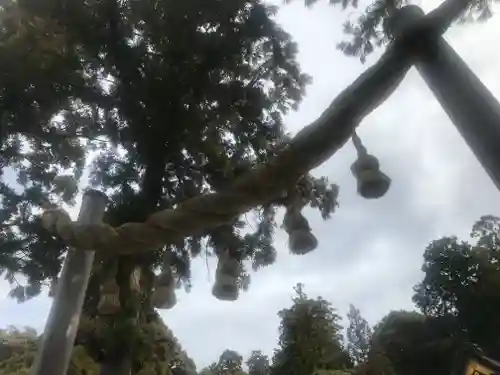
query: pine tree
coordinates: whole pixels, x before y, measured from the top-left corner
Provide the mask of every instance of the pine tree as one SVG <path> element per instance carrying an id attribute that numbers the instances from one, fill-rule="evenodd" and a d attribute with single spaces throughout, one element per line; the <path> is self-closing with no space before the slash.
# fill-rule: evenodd
<path id="1" fill-rule="evenodd" d="M 360 364 L 366 361 L 370 348 L 370 343 L 372 332 L 371 328 L 366 320 L 361 315 L 360 310 L 351 304 L 347 316 L 349 323 L 347 330 L 347 350 L 351 358 L 355 364 Z"/>
<path id="2" fill-rule="evenodd" d="M 320 297 L 313 299 L 308 297 L 303 290 L 303 285 L 298 284 L 295 289 L 295 295 L 293 299 L 293 304 L 290 308 L 281 310 L 279 314 L 281 321 L 278 347 L 274 354 L 271 375 L 289 374 L 312 375 L 318 370 L 342 370 L 351 366 L 348 355 L 343 347 L 341 328 L 339 324 L 341 318 L 332 307 L 330 303 Z"/>
<path id="3" fill-rule="evenodd" d="M 213 363 L 205 369 L 202 369 L 201 373 L 205 373 L 211 375 L 248 375 L 243 369 L 243 357 L 237 352 L 232 350 L 226 349 L 220 356 L 217 362 Z"/>
<path id="4" fill-rule="evenodd" d="M 0 272 L 14 287 L 13 294 L 20 300 L 31 298 L 39 293 L 44 283 L 56 277 L 60 270 L 61 258 L 66 249 L 61 241 L 52 237 L 42 228 L 35 213 L 48 201 L 71 203 L 77 192 L 74 184 L 63 183 L 60 174 L 72 175 L 78 179 L 85 167 L 85 148 L 94 145 L 93 139 L 97 135 L 92 126 L 77 112 L 72 112 L 73 96 L 85 97 L 94 91 L 92 78 L 82 76 L 83 66 L 75 51 L 66 48 L 62 29 L 53 20 L 35 18 L 16 2 L 2 2 L 0 17 L 2 28 L 0 35 L 0 67 L 2 74 L 0 85 L 0 241 L 2 249 L 0 256 Z M 18 283 L 16 273 L 24 274 L 27 278 L 27 287 Z M 88 134 L 88 139 L 79 139 L 80 134 Z"/>
<path id="5" fill-rule="evenodd" d="M 270 365 L 268 356 L 263 354 L 260 350 L 256 351 L 252 351 L 251 354 L 246 363 L 248 368 L 248 375 L 270 375 Z"/>

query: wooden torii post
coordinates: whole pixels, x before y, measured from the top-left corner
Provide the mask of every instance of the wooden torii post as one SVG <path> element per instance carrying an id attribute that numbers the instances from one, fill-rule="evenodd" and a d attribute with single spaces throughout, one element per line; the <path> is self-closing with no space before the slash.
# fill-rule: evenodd
<path id="1" fill-rule="evenodd" d="M 66 375 L 78 327 L 82 309 L 94 259 L 94 252 L 80 249 L 69 249 L 65 259 L 57 286 L 53 303 L 50 310 L 32 371 L 33 375 Z M 83 224 L 94 224 L 102 221 L 107 201 L 107 197 L 102 193 L 95 190 L 88 190 L 83 196 L 78 221 Z"/>
<path id="2" fill-rule="evenodd" d="M 408 51 L 412 54 L 417 69 L 456 127 L 461 135 L 496 186 L 500 191 L 500 103 L 440 34 L 436 36 L 433 27 L 421 29 L 419 33 L 414 34 L 414 39 Z M 423 10 L 413 4 L 400 9 L 396 15 L 393 22 L 394 33 L 398 34 L 408 26 L 414 24 L 425 17 Z"/>

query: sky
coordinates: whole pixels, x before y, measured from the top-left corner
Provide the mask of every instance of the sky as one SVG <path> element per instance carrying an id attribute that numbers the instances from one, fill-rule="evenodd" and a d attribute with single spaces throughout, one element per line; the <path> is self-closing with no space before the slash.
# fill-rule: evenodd
<path id="1" fill-rule="evenodd" d="M 349 168 L 356 156 L 350 143 L 314 171 L 314 175 L 324 175 L 340 186 L 339 208 L 330 220 L 323 221 L 317 211 L 306 212 L 310 223 L 320 243 L 315 251 L 304 256 L 293 256 L 288 253 L 286 233 L 279 230 L 276 236 L 278 258 L 275 265 L 253 274 L 250 289 L 233 303 L 219 301 L 210 294 L 215 267 L 212 262 L 207 270 L 204 260 L 198 259 L 193 266 L 193 287 L 189 295 L 180 291 L 176 307 L 161 314 L 184 348 L 200 368 L 216 360 L 224 349 L 234 349 L 247 358 L 251 350 L 259 349 L 271 355 L 277 343 L 279 320 L 277 314 L 280 309 L 290 306 L 294 285 L 301 281 L 310 296 L 321 296 L 331 302 L 344 317 L 351 303 L 358 307 L 370 323 L 374 324 L 391 310 L 414 309 L 411 299 L 413 286 L 421 279 L 422 252 L 430 241 L 446 235 L 455 235 L 467 239 L 473 223 L 483 214 L 500 215 L 500 195 L 416 70 L 412 69 L 396 92 L 381 106 L 363 121 L 358 132 L 369 152 L 379 157 L 382 170 L 392 178 L 392 186 L 387 195 L 380 200 L 366 201 L 357 195 L 355 182 Z M 343 12 L 321 1 L 311 9 L 304 9 L 301 0 L 281 8 L 276 20 L 298 41 L 300 66 L 314 78 L 298 111 L 286 116 L 287 128 L 294 133 L 314 120 L 344 88 L 378 58 L 378 52 L 363 65 L 357 59 L 344 57 L 334 46 L 342 39 L 340 26 L 347 16 L 355 17 L 357 13 Z M 464 26 L 454 26 L 446 33 L 446 39 L 496 97 L 500 99 L 500 49 L 492 47 L 500 41 L 500 24 L 498 15 L 487 23 Z M 0 325 L 30 326 L 42 331 L 52 300 L 44 296 L 20 305 L 6 297 L 9 287 L 5 281 L 0 281 Z M 418 3 L 427 12 L 440 2 L 426 0 Z"/>

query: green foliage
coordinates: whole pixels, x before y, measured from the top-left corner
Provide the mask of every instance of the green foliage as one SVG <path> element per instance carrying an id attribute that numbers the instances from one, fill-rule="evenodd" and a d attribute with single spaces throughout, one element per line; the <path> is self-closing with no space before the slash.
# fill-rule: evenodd
<path id="1" fill-rule="evenodd" d="M 494 354 L 500 352 L 500 340 L 497 335 L 490 334 L 500 328 L 500 319 L 498 313 L 500 306 L 500 266 L 499 227 L 500 219 L 492 216 L 483 216 L 473 227 L 471 235 L 475 243 L 460 241 L 454 237 L 447 237 L 431 242 L 424 254 L 424 264 L 422 270 L 426 273 L 423 281 L 416 286 L 414 300 L 417 306 L 426 314 L 432 316 L 455 316 L 459 326 L 466 331 L 469 340 L 479 345 L 488 353 Z"/>
<path id="2" fill-rule="evenodd" d="M 295 290 L 296 294 L 293 299 L 292 307 L 280 311 L 281 324 L 279 330 L 280 334 L 277 348 L 274 354 L 271 373 L 274 375 L 289 374 L 312 375 L 317 370 L 336 370 L 350 367 L 350 360 L 343 346 L 341 328 L 339 324 L 340 318 L 332 307 L 329 302 L 319 297 L 315 299 L 310 298 L 304 293 L 302 284 L 298 284 Z"/>
<path id="3" fill-rule="evenodd" d="M 3 361 L 8 358 L 15 356 L 17 361 L 21 357 L 28 351 L 32 349 L 36 339 L 36 333 L 32 329 L 26 328 L 23 332 L 13 327 L 10 327 L 4 330 L 0 330 L 0 361 Z M 3 365 L 2 370 L 5 366 Z"/>
<path id="4" fill-rule="evenodd" d="M 85 121 L 76 121 L 77 113 L 59 118 L 54 115 L 73 110 L 73 96 L 84 96 L 92 90 L 93 82 L 83 75 L 83 65 L 73 49 L 67 49 L 63 32 L 54 21 L 37 17 L 26 10 L 20 2 L 3 2 L 0 14 L 0 23 L 2 27 L 0 34 L 0 67 L 3 73 L 0 88 L 0 238 L 2 249 L 0 256 L 0 272 L 15 288 L 11 295 L 22 301 L 39 293 L 44 280 L 55 278 L 59 272 L 62 254 L 66 249 L 60 240 L 52 237 L 41 227 L 36 214 L 44 202 L 72 201 L 75 193 L 67 195 L 53 189 L 52 180 L 61 173 L 70 174 L 78 179 L 81 175 L 85 164 L 85 144 L 75 135 L 89 132 L 91 127 Z M 19 284 L 14 276 L 19 273 L 27 276 L 27 285 Z"/>
<path id="5" fill-rule="evenodd" d="M 28 375 L 30 366 L 33 364 L 36 347 L 37 337 L 36 331 L 29 327 L 25 327 L 24 330 L 19 330 L 14 327 L 9 327 L 5 330 L 0 330 L 0 375 Z"/>
<path id="6" fill-rule="evenodd" d="M 20 176 L 24 193 L 17 193 L 6 185 L 0 188 L 2 196 L 2 222 L 10 226 L 3 232 L 6 252 L 0 264 L 12 282 L 16 272 L 28 276 L 30 289 L 17 287 L 12 295 L 23 300 L 38 293 L 42 284 L 57 276 L 65 249 L 62 243 L 40 230 L 34 215 L 39 204 L 46 198 L 57 170 L 64 168 L 79 177 L 85 161 L 84 146 L 96 152 L 91 171 L 93 185 L 108 190 L 111 200 L 105 219 L 115 226 L 130 221 L 143 221 L 153 211 L 176 206 L 179 202 L 202 193 L 223 188 L 238 175 L 274 155 L 285 137 L 281 116 L 300 102 L 309 79 L 300 69 L 296 61 L 297 47 L 288 34 L 271 19 L 276 9 L 255 0 L 209 1 L 191 0 L 178 5 L 166 0 L 157 3 L 107 0 L 102 2 L 71 3 L 48 1 L 43 8 L 33 1 L 25 1 L 11 4 L 4 13 L 11 18 L 9 11 L 36 22 L 28 29 L 36 35 L 36 47 L 57 41 L 61 46 L 43 51 L 52 65 L 45 68 L 27 66 L 22 70 L 33 71 L 33 75 L 12 75 L 18 80 L 4 83 L 6 92 L 14 93 L 19 85 L 19 100 L 12 98 L 5 106 L 9 111 L 6 137 L 2 137 L 2 163 Z M 272 240 L 276 224 L 274 218 L 278 204 L 254 209 L 256 224 L 248 226 L 246 217 L 238 218 L 234 223 L 183 241 L 140 259 L 151 267 L 160 266 L 161 252 L 170 251 L 175 254 L 171 261 L 180 280 L 189 288 L 190 260 L 204 250 L 211 254 L 227 248 L 240 260 L 251 259 L 255 269 L 274 263 L 276 255 Z M 28 112 L 24 107 L 16 108 L 16 103 L 35 103 L 43 98 L 45 102 L 36 105 L 39 128 L 24 128 L 25 118 L 16 118 Z M 327 188 L 313 203 L 326 219 L 335 207 L 335 198 Z M 12 22 L 4 37 L 8 39 L 22 27 Z M 16 43 L 27 49 L 33 38 L 23 37 L 16 39 Z M 12 43 L 5 43 L 3 56 L 11 56 Z M 33 96 L 26 96 L 24 88 L 34 86 Z M 52 79 L 51 70 L 58 71 L 57 81 Z M 21 152 L 30 145 L 33 151 Z"/>
<path id="7" fill-rule="evenodd" d="M 243 357 L 238 353 L 232 350 L 226 349 L 220 356 L 217 362 L 213 363 L 208 367 L 201 370 L 200 374 L 211 375 L 248 375 L 242 368 L 243 364 Z"/>
<path id="8" fill-rule="evenodd" d="M 294 289 L 295 293 L 291 307 L 281 310 L 278 314 L 281 319 L 279 330 L 280 334 L 278 343 L 271 364 L 267 355 L 258 350 L 252 351 L 246 362 L 248 372 L 243 372 L 242 367 L 242 356 L 231 350 L 227 350 L 220 356 L 219 360 L 201 371 L 200 374 L 207 375 L 228 375 L 233 374 L 264 375 L 296 374 L 325 375 L 352 375 L 356 373 L 348 354 L 343 345 L 342 328 L 339 323 L 341 319 L 329 302 L 320 297 L 314 299 L 307 296 L 303 289 L 303 284 L 298 284 Z"/>
<path id="9" fill-rule="evenodd" d="M 69 366 L 67 375 L 100 375 L 100 369 L 99 364 L 96 363 L 88 353 L 86 349 L 82 346 L 79 345 L 74 347 L 70 364 Z"/>
<path id="10" fill-rule="evenodd" d="M 216 374 L 238 374 L 242 372 L 243 357 L 238 353 L 232 350 L 225 350 L 221 355 L 216 365 Z"/>
<path id="11" fill-rule="evenodd" d="M 450 373 L 451 369 L 457 365 L 457 353 L 463 352 L 472 343 L 477 344 L 486 353 L 494 358 L 500 350 L 498 336 L 492 333 L 500 328 L 498 315 L 500 292 L 499 251 L 500 219 L 493 216 L 483 216 L 474 224 L 471 235 L 472 242 L 459 241 L 456 237 L 446 237 L 431 242 L 425 251 L 423 268 L 424 278 L 415 288 L 414 301 L 423 313 L 402 311 L 393 311 L 380 321 L 374 328 L 367 361 L 357 368 L 358 374 L 437 374 Z"/>
<path id="12" fill-rule="evenodd" d="M 137 360 L 142 366 L 132 375 L 144 375 L 149 369 L 153 369 L 152 375 L 164 374 L 158 369 L 162 368 L 171 372 L 175 366 L 178 374 L 189 375 L 196 375 L 196 368 L 193 361 L 186 354 L 171 331 L 163 324 L 159 316 L 155 315 L 150 323 L 141 326 L 141 346 L 137 346 Z M 0 375 L 28 375 L 35 358 L 38 339 L 37 332 L 27 326 L 23 331 L 11 327 L 6 330 L 0 330 Z M 83 319 L 77 340 L 81 342 L 74 347 L 67 375 L 100 375 L 99 364 L 94 360 L 93 356 L 86 347 L 85 339 L 96 337 L 95 335 L 84 336 L 90 330 L 99 330 L 103 328 L 98 322 L 94 322 Z"/>
<path id="13" fill-rule="evenodd" d="M 362 364 L 358 365 L 354 373 L 357 375 L 397 375 L 391 362 L 387 356 L 383 353 L 374 351 L 369 354 L 368 360 Z"/>
<path id="14" fill-rule="evenodd" d="M 349 375 L 353 374 L 352 364 L 346 351 L 343 346 L 342 329 L 339 323 L 341 318 L 327 301 L 320 297 L 313 299 L 308 297 L 303 290 L 303 285 L 299 284 L 294 288 L 295 294 L 292 306 L 277 313 L 281 319 L 279 341 L 271 363 L 267 355 L 258 350 L 252 351 L 246 362 L 248 372 L 244 371 L 242 367 L 243 360 L 241 355 L 231 350 L 224 351 L 217 362 L 200 371 L 204 375 L 230 375 L 234 374 L 249 375 L 307 374 L 314 375 Z"/>
<path id="15" fill-rule="evenodd" d="M 351 304 L 347 316 L 349 324 L 347 328 L 347 350 L 351 359 L 352 359 L 355 364 L 361 364 L 367 360 L 370 347 L 370 343 L 372 332 L 371 328 L 366 320 L 361 315 L 360 310 Z"/>
<path id="16" fill-rule="evenodd" d="M 140 328 L 141 333 L 140 342 L 134 348 L 134 361 L 140 365 L 139 372 L 148 367 L 156 370 L 153 374 L 162 374 L 166 371 L 168 373 L 184 375 L 196 375 L 196 366 L 194 362 L 183 349 L 178 340 L 173 333 L 163 322 L 157 312 L 150 315 L 148 324 L 143 324 Z"/>
<path id="17" fill-rule="evenodd" d="M 248 375 L 270 375 L 270 366 L 269 357 L 261 352 L 262 351 L 252 351 L 251 354 L 246 363 L 248 368 Z"/>
<path id="18" fill-rule="evenodd" d="M 427 317 L 416 312 L 398 311 L 392 311 L 375 327 L 368 364 L 372 361 L 372 355 L 382 355 L 386 358 L 376 358 L 380 364 L 388 366 L 397 374 L 438 374 L 447 373 L 451 371 L 454 354 L 460 343 L 456 336 L 456 327 L 452 319 Z"/>
<path id="19" fill-rule="evenodd" d="M 293 373 L 323 375 L 413 375 L 426 374 L 433 375 L 448 374 L 462 362 L 474 342 L 493 358 L 498 351 L 496 330 L 498 319 L 495 307 L 500 294 L 498 288 L 498 253 L 500 242 L 500 219 L 492 216 L 484 216 L 474 224 L 471 236 L 475 243 L 460 242 L 455 238 L 445 238 L 431 242 L 424 255 L 424 280 L 416 286 L 415 302 L 423 313 L 415 311 L 392 311 L 371 329 L 359 310 L 351 306 L 348 315 L 347 343 L 345 351 L 340 332 L 339 317 L 328 302 L 321 298 L 311 299 L 304 292 L 301 283 L 297 287 L 292 306 L 279 312 L 281 320 L 279 343 L 270 366 L 266 357 L 260 352 L 254 351 L 248 361 L 249 375 Z M 475 310 L 470 304 L 474 302 Z"/>

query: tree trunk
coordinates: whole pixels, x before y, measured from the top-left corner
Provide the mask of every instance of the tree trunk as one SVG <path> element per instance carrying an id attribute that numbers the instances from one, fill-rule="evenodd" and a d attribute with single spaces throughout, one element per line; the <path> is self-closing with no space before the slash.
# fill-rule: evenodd
<path id="1" fill-rule="evenodd" d="M 100 375 L 127 375 L 131 374 L 131 369 L 132 365 L 131 360 L 127 359 L 119 359 L 115 361 L 108 361 L 100 363 Z"/>
<path id="2" fill-rule="evenodd" d="M 94 264 L 95 271 L 88 289 L 84 308 L 94 327 L 87 332 L 88 340 L 81 343 L 99 366 L 102 375 L 141 375 L 148 370 L 147 374 L 165 375 L 165 370 L 173 359 L 172 348 L 177 348 L 178 344 L 165 336 L 165 332 L 159 331 L 161 320 L 152 307 L 150 299 L 153 288 L 154 274 L 151 270 L 155 255 L 151 253 L 133 255 L 125 255 L 115 258 L 97 260 Z M 125 212 L 108 213 L 108 221 L 116 224 L 134 220 L 142 221 L 158 208 L 158 201 L 162 195 L 162 179 L 165 169 L 164 152 L 157 155 L 151 155 L 141 188 L 143 193 L 137 202 L 135 197 L 131 197 L 130 209 Z M 100 286 L 112 268 L 119 290 L 120 312 L 114 315 L 100 316 L 97 306 L 100 296 Z M 132 288 L 132 275 L 137 267 L 141 267 L 140 288 Z M 87 334 L 82 331 L 82 338 Z M 152 146 L 152 150 L 158 149 Z"/>
<path id="3" fill-rule="evenodd" d="M 100 297 L 100 287 L 105 276 L 102 270 L 104 262 L 109 268 L 109 260 L 97 259 L 94 264 L 94 271 L 90 280 L 83 312 L 84 318 L 80 325 L 75 344 L 83 346 L 86 352 L 98 365 L 102 375 L 132 375 L 134 366 L 132 354 L 134 350 L 133 346 L 137 333 L 137 322 L 140 311 L 143 307 L 136 302 L 140 299 L 132 297 L 131 284 L 131 275 L 133 271 L 133 260 L 128 257 L 121 257 L 111 262 L 116 262 L 116 280 L 120 290 L 119 297 L 121 310 L 118 314 L 105 316 L 100 315 L 97 307 Z"/>
<path id="4" fill-rule="evenodd" d="M 120 298 L 121 311 L 118 315 L 107 318 L 110 324 L 118 324 L 122 322 L 130 328 L 130 322 L 133 327 L 138 327 L 137 323 L 141 306 L 137 305 L 137 298 L 133 298 L 130 286 L 132 273 L 134 269 L 133 259 L 128 256 L 123 256 L 118 259 L 116 280 L 120 290 Z M 133 364 L 132 355 L 134 352 L 133 347 L 135 332 L 130 332 L 126 329 L 123 336 L 119 334 L 112 338 L 115 343 L 113 350 L 102 358 L 100 363 L 101 371 L 101 375 L 131 375 Z"/>
<path id="5" fill-rule="evenodd" d="M 100 369 L 100 375 L 142 375 L 146 373 L 150 375 L 165 375 L 169 373 L 171 368 L 175 365 L 175 372 L 181 375 L 196 375 L 196 368 L 194 363 L 181 348 L 176 338 L 163 322 L 161 318 L 149 303 L 154 274 L 148 266 L 143 266 L 140 281 L 140 288 L 144 293 L 136 297 L 130 282 L 130 275 L 137 264 L 147 264 L 151 263 L 127 257 L 120 257 L 117 278 L 120 289 L 120 299 L 122 310 L 117 316 L 100 316 L 97 310 L 97 306 L 100 295 L 99 289 L 103 276 L 101 269 L 102 259 L 95 260 L 94 271 L 90 280 L 80 326 L 75 343 L 79 347 L 78 356 L 85 356 L 85 360 L 75 359 L 75 363 L 92 361 L 92 366 Z M 75 368 L 68 375 L 94 375 L 93 371 L 87 374 Z M 125 324 L 126 328 L 120 328 L 119 324 Z M 134 324 L 128 324 L 132 319 Z"/>

